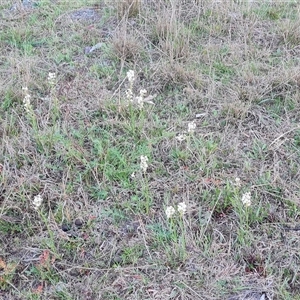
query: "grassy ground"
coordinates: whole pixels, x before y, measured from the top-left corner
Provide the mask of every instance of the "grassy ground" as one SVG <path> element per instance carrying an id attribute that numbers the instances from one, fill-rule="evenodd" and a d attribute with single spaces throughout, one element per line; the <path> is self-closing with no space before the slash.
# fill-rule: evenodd
<path id="1" fill-rule="evenodd" d="M 66 1 L 44 0 L 23 4 L 19 1 L 2 0 L 0 4 L 0 97 L 0 137 L 0 299 L 300 299 L 299 251 L 300 141 L 299 109 L 300 105 L 300 18 L 298 1 L 181 1 L 177 0 L 113 1 L 88 0 Z"/>

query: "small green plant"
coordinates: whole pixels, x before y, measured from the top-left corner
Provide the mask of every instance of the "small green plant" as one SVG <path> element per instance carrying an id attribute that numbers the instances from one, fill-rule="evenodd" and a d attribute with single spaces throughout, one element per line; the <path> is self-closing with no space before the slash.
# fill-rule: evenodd
<path id="1" fill-rule="evenodd" d="M 126 91 L 126 97 L 129 103 L 136 107 L 140 109 L 143 109 L 144 103 L 148 103 L 153 105 L 155 104 L 151 101 L 157 96 L 155 95 L 150 95 L 146 97 L 147 93 L 148 92 L 144 89 L 141 89 L 139 93 L 139 96 L 136 96 L 134 92 L 134 84 L 135 80 L 136 80 L 134 71 L 133 70 L 129 70 L 127 73 L 127 77 L 129 84 L 128 88 Z"/>
<path id="2" fill-rule="evenodd" d="M 50 102 L 50 115 L 52 118 L 53 125 L 59 119 L 60 115 L 59 105 L 58 100 L 56 88 L 57 88 L 57 77 L 56 73 L 52 72 L 49 72 L 47 80 L 50 88 L 49 100 Z"/>
<path id="3" fill-rule="evenodd" d="M 6 263 L 0 256 L 0 290 L 5 290 L 9 289 L 13 286 L 11 282 L 12 282 L 15 273 L 16 267 L 17 269 L 17 264 L 13 263 Z"/>
<path id="4" fill-rule="evenodd" d="M 170 232 L 171 245 L 168 245 L 167 248 L 168 249 L 167 254 L 170 265 L 175 266 L 184 262 L 187 257 L 186 246 L 186 235 L 185 214 L 187 210 L 187 206 L 185 202 L 180 202 L 177 206 L 177 210 L 172 206 L 168 206 L 165 211 L 168 223 L 168 228 Z"/>
<path id="5" fill-rule="evenodd" d="M 25 95 L 24 96 L 23 101 L 24 109 L 26 113 L 27 118 L 33 129 L 36 134 L 38 131 L 38 125 L 37 118 L 33 109 L 31 102 L 31 96 L 27 87 L 24 87 L 23 90 Z"/>

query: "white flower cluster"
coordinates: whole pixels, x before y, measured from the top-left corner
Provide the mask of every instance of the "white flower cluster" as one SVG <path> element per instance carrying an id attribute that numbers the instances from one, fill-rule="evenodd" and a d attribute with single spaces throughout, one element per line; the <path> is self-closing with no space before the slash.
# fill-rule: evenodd
<path id="1" fill-rule="evenodd" d="M 55 86 L 56 84 L 56 73 L 52 72 L 49 72 L 48 77 L 48 82 L 50 86 Z"/>
<path id="2" fill-rule="evenodd" d="M 197 126 L 195 121 L 192 121 L 188 123 L 188 126 L 187 133 L 192 134 L 194 134 L 195 130 Z M 175 138 L 177 141 L 182 142 L 187 139 L 187 135 L 184 133 L 177 135 Z"/>
<path id="3" fill-rule="evenodd" d="M 23 102 L 24 108 L 26 112 L 30 112 L 31 110 L 31 95 L 30 95 L 27 87 L 25 87 L 21 89 L 25 90 L 24 91 L 25 95 L 23 99 Z"/>
<path id="4" fill-rule="evenodd" d="M 176 136 L 176 140 L 180 142 L 182 142 L 187 138 L 185 134 L 180 134 Z"/>
<path id="5" fill-rule="evenodd" d="M 129 83 L 129 87 L 126 91 L 126 96 L 128 100 L 132 103 L 134 103 L 139 107 L 137 108 L 142 109 L 145 102 L 149 103 L 154 105 L 154 104 L 151 100 L 155 98 L 157 96 L 155 95 L 148 95 L 146 98 L 147 92 L 147 90 L 145 89 L 141 89 L 140 91 L 140 95 L 138 96 L 134 96 L 133 87 L 134 82 L 136 78 L 135 79 L 135 74 L 133 70 L 129 70 L 127 73 L 127 78 Z"/>
<path id="6" fill-rule="evenodd" d="M 188 125 L 188 133 L 194 134 L 192 133 L 194 133 L 196 128 L 196 124 L 195 121 L 191 121 L 193 122 L 189 122 Z"/>
<path id="7" fill-rule="evenodd" d="M 131 89 L 127 89 L 126 91 L 126 95 L 127 99 L 131 102 L 133 102 L 134 98 L 133 100 L 134 97 L 133 96 L 133 91 Z"/>
<path id="8" fill-rule="evenodd" d="M 251 192 L 247 192 L 244 194 L 243 195 L 241 200 L 244 206 L 247 207 L 251 206 Z"/>
<path id="9" fill-rule="evenodd" d="M 137 99 L 135 99 L 137 103 L 138 108 L 142 109 L 143 107 L 144 100 L 147 93 L 147 90 L 146 89 L 142 89 L 141 91 L 140 89 L 140 95 L 135 98 Z"/>
<path id="10" fill-rule="evenodd" d="M 175 213 L 176 212 L 173 206 L 170 206 L 166 208 L 165 212 L 168 219 L 172 217 Z"/>
<path id="11" fill-rule="evenodd" d="M 35 195 L 33 202 L 33 206 L 35 210 L 38 210 L 40 207 L 43 201 L 43 199 L 41 195 L 40 194 L 36 196 Z"/>
<path id="12" fill-rule="evenodd" d="M 187 208 L 186 204 L 184 203 L 186 202 L 182 202 L 178 204 L 177 209 L 180 214 L 181 215 L 182 215 L 186 212 Z"/>
<path id="13" fill-rule="evenodd" d="M 135 75 L 133 70 L 129 70 L 127 73 L 127 78 L 129 82 L 131 87 L 133 87 L 133 84 L 135 80 Z"/>
<path id="14" fill-rule="evenodd" d="M 140 168 L 144 173 L 146 172 L 148 167 L 148 162 L 147 164 L 148 160 L 148 157 L 147 156 L 143 156 L 143 154 L 140 158 L 141 162 L 140 163 Z"/>
<path id="15" fill-rule="evenodd" d="M 237 177 L 236 179 L 235 177 L 235 185 L 239 188 L 242 186 L 241 179 Z"/>
<path id="16" fill-rule="evenodd" d="M 185 213 L 187 209 L 187 206 L 185 202 L 182 202 L 177 205 L 177 210 L 182 217 Z M 166 215 L 168 219 L 172 217 L 175 213 L 176 211 L 173 206 L 168 206 L 165 211 Z"/>

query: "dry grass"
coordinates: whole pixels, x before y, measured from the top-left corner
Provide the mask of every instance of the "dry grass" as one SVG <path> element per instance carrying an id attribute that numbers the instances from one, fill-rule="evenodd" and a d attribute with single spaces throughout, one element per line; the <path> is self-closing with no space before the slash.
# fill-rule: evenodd
<path id="1" fill-rule="evenodd" d="M 121 61 L 132 62 L 136 61 L 138 60 L 142 50 L 142 46 L 137 36 L 132 32 L 127 32 L 127 28 L 126 24 L 122 25 L 122 23 L 119 28 L 115 31 L 112 37 L 111 44 L 113 48 L 113 50 L 115 54 Z"/>
<path id="2" fill-rule="evenodd" d="M 141 4 L 142 6 L 141 0 L 123 0 L 117 2 L 117 13 L 120 19 L 126 18 L 124 19 L 126 19 L 138 16 L 139 12 L 140 14 Z"/>
<path id="3" fill-rule="evenodd" d="M 298 251 L 300 138 L 299 115 L 299 4 L 294 1 L 279 2 L 229 1 L 101 1 L 80 0 L 72 8 L 67 1 L 39 1 L 37 6 L 26 7 L 19 2 L 18 9 L 11 9 L 14 1 L 6 0 L 0 4 L 0 47 L 0 122 L 0 299 L 274 299 L 299 299 L 300 284 Z M 155 106 L 145 102 L 142 109 L 127 101 L 128 88 L 136 99 L 145 88 Z M 140 170 L 140 156 L 148 156 L 147 170 Z M 177 204 L 186 202 L 187 210 L 182 216 L 177 210 Z M 171 205 L 176 214 L 168 220 L 164 210 Z M 251 192 L 251 206 L 243 205 L 242 198 Z M 25 87 L 29 88 L 30 102 L 24 107 Z M 135 70 L 132 87 L 126 75 L 129 70 Z M 41 206 L 32 202 L 38 194 L 44 199 Z M 54 83 L 48 81 L 49 72 L 57 74 Z M 194 133 L 188 132 L 195 123 Z"/>

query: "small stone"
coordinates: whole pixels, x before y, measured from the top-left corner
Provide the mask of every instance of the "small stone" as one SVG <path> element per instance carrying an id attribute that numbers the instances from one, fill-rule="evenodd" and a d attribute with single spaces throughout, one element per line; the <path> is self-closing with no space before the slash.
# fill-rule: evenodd
<path id="1" fill-rule="evenodd" d="M 63 225 L 62 223 L 61 229 L 65 232 L 69 231 L 71 228 L 72 227 L 68 224 L 64 223 Z"/>
<path id="2" fill-rule="evenodd" d="M 207 113 L 199 113 L 195 115 L 195 118 L 200 118 L 207 115 L 205 114 Z"/>
<path id="3" fill-rule="evenodd" d="M 80 273 L 78 269 L 74 268 L 72 268 L 69 272 L 70 275 L 75 277 L 76 276 L 80 276 Z"/>
<path id="4" fill-rule="evenodd" d="M 121 265 L 123 261 L 122 254 L 121 256 L 121 251 L 117 251 L 119 252 L 115 254 L 115 255 L 110 262 L 110 266 L 119 265 Z"/>
<path id="5" fill-rule="evenodd" d="M 77 227 L 80 228 L 82 227 L 84 222 L 82 221 L 84 220 L 77 218 L 79 219 L 74 220 L 76 221 L 74 222 Z"/>
<path id="6" fill-rule="evenodd" d="M 91 53 L 91 51 L 92 47 L 86 46 L 84 50 L 84 54 L 87 55 Z"/>

